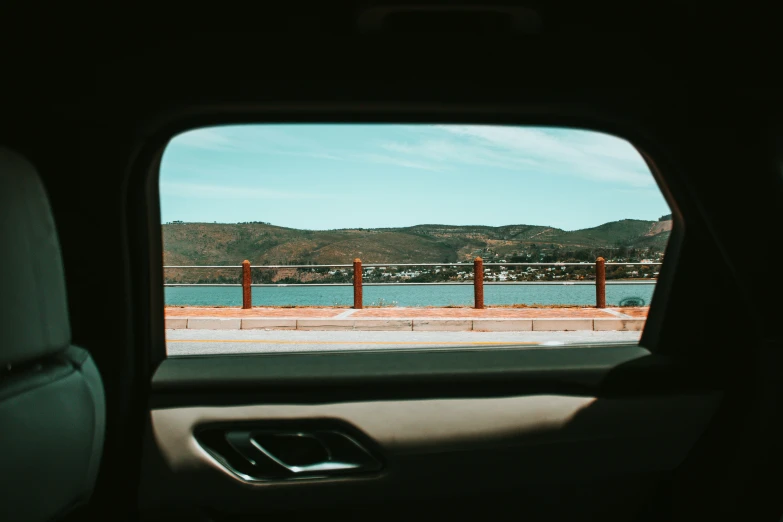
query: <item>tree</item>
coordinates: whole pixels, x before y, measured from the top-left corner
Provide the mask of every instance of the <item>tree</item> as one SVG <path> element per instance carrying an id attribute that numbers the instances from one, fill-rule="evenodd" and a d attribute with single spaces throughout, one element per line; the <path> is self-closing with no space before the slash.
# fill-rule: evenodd
<path id="1" fill-rule="evenodd" d="M 626 268 L 623 266 L 620 267 L 616 267 L 616 269 L 611 272 L 611 277 L 609 273 L 607 273 L 607 279 L 615 279 L 626 278 L 627 276 L 626 272 Z"/>

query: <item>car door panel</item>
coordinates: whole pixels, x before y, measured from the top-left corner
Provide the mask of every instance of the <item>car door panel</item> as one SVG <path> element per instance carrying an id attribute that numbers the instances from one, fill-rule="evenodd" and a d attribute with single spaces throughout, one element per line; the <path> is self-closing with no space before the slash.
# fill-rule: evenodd
<path id="1" fill-rule="evenodd" d="M 584 499 L 583 511 L 610 504 L 609 494 L 628 488 L 626 499 L 642 494 L 641 504 L 656 489 L 642 487 L 649 481 L 656 484 L 683 461 L 719 405 L 721 394 L 713 390 L 682 386 L 675 377 L 687 372 L 639 347 L 544 349 L 384 353 L 203 358 L 170 358 L 159 368 L 154 380 L 140 504 L 144 513 L 182 512 L 194 506 L 216 518 L 269 513 L 287 508 L 299 493 L 326 509 L 359 509 L 357 505 L 384 506 L 399 514 L 396 502 L 432 505 L 433 499 L 463 499 L 478 495 L 500 496 L 498 502 L 511 502 L 524 492 L 540 491 L 524 507 L 530 515 L 542 509 L 555 490 L 577 503 L 577 491 L 606 483 L 606 490 Z M 378 468 L 355 473 L 256 480 L 235 471 L 220 454 L 233 451 L 225 443 L 218 451 L 199 436 L 204 430 L 249 431 L 291 433 L 336 430 L 352 437 L 381 463 Z M 406 380 L 437 359 L 451 378 L 429 368 L 428 386 L 406 387 Z M 204 365 L 219 360 L 212 372 L 204 372 Z M 367 371 L 383 361 L 385 372 Z M 505 371 L 490 371 L 501 363 Z M 464 363 L 471 373 L 458 371 Z M 587 357 L 592 364 L 576 364 Z M 411 364 L 388 365 L 391 360 Z"/>

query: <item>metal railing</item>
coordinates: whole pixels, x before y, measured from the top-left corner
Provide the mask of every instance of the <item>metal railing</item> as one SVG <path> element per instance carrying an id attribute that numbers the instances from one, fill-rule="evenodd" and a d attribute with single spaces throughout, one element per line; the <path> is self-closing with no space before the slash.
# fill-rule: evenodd
<path id="1" fill-rule="evenodd" d="M 363 286 L 456 285 L 472 285 L 474 289 L 474 308 L 484 309 L 484 285 L 594 285 L 596 289 L 596 308 L 606 308 L 606 285 L 623 285 L 656 284 L 655 279 L 641 279 L 637 281 L 606 281 L 606 266 L 660 266 L 662 262 L 615 262 L 607 263 L 601 256 L 594 262 L 566 262 L 562 263 L 522 262 L 507 263 L 503 262 L 484 263 L 479 256 L 473 262 L 473 278 L 471 282 L 399 282 L 377 283 L 363 282 L 364 270 L 369 268 L 430 267 L 440 268 L 447 267 L 470 267 L 470 263 L 385 263 L 363 264 L 357 257 L 352 264 L 286 265 L 252 265 L 246 260 L 240 265 L 164 265 L 163 269 L 242 269 L 242 283 L 167 283 L 163 286 L 242 287 L 244 309 L 252 308 L 252 287 L 311 286 L 352 286 L 354 290 L 353 309 L 363 309 Z M 556 281 L 484 281 L 485 267 L 502 267 L 525 266 L 540 266 L 561 267 L 570 266 L 595 267 L 595 281 L 572 280 Z M 347 283 L 252 283 L 251 269 L 315 269 L 318 268 L 353 268 L 353 282 Z M 474 274 L 483 274 L 479 279 Z"/>

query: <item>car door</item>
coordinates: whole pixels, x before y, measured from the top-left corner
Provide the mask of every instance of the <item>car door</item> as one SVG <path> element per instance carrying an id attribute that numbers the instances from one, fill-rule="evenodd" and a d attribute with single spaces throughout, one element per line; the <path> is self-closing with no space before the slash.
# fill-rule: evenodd
<path id="1" fill-rule="evenodd" d="M 705 344 L 698 329 L 708 327 L 715 318 L 681 314 L 683 288 L 687 288 L 704 252 L 714 252 L 713 240 L 706 234 L 686 235 L 682 213 L 674 211 L 674 228 L 640 343 L 560 346 L 525 345 L 444 346 L 432 348 L 203 355 L 168 355 L 164 333 L 157 167 L 154 161 L 137 193 L 138 205 L 149 210 L 143 230 L 146 248 L 135 252 L 137 262 L 146 265 L 149 274 L 150 328 L 153 367 L 138 502 L 144 519 L 258 520 L 281 516 L 298 521 L 323 516 L 385 520 L 433 518 L 464 520 L 511 514 L 525 520 L 575 519 L 637 520 L 660 515 L 672 506 L 668 492 L 673 478 L 707 430 L 723 399 L 723 385 L 712 377 L 713 367 L 698 364 L 689 348 Z M 173 132 L 170 126 L 155 145 L 161 149 Z M 707 291 L 719 293 L 732 282 L 706 286 Z M 699 230 L 699 220 L 690 219 L 688 231 Z M 690 203 L 682 191 L 679 205 Z M 659 164 L 655 174 L 664 182 Z"/>
<path id="2" fill-rule="evenodd" d="M 636 346 L 604 347 L 464 349 L 351 353 L 178 357 L 165 360 L 154 375 L 140 496 L 141 511 L 154 520 L 187 513 L 212 520 L 276 516 L 304 520 L 324 514 L 366 516 L 382 520 L 416 517 L 426 513 L 458 519 L 495 513 L 514 513 L 525 519 L 556 519 L 579 516 L 588 519 L 631 519 L 646 509 L 704 431 L 722 396 L 716 390 L 691 386 L 675 360 Z"/>
<path id="3" fill-rule="evenodd" d="M 256 520 L 276 515 L 303 521 L 316 516 L 367 517 L 383 520 L 437 516 L 460 520 L 512 514 L 531 520 L 570 519 L 633 520 L 665 510 L 670 500 L 666 495 L 673 476 L 704 433 L 722 402 L 722 388 L 705 378 L 709 371 L 661 348 L 667 300 L 676 281 L 673 262 L 664 264 L 647 327 L 639 344 L 564 346 L 446 346 L 435 348 L 169 356 L 161 330 L 155 338 L 159 362 L 152 378 L 139 499 L 140 510 L 146 519 Z M 669 252 L 676 254 L 684 236 L 675 234 Z"/>

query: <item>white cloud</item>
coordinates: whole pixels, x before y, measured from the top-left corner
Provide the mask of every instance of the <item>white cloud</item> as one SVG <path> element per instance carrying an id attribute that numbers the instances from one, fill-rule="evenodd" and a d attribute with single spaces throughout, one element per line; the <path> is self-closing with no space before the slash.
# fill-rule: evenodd
<path id="1" fill-rule="evenodd" d="M 350 160 L 362 162 L 368 162 L 382 164 L 388 164 L 408 168 L 435 171 L 442 170 L 441 168 L 424 162 L 412 160 L 400 155 L 390 155 L 370 153 L 368 154 L 357 154 L 346 156 L 345 157 Z"/>
<path id="2" fill-rule="evenodd" d="M 253 151 L 259 153 L 281 155 L 303 157 L 308 157 L 318 159 L 325 159 L 339 161 L 345 158 L 332 154 L 319 152 L 303 151 L 288 151 L 269 149 L 271 150 L 265 150 L 257 148 Z"/>
<path id="3" fill-rule="evenodd" d="M 438 128 L 457 135 L 478 138 L 485 144 L 500 150 L 529 152 L 534 150 L 549 155 L 560 153 L 570 153 L 571 151 L 542 131 L 537 129 L 499 126 L 487 126 L 459 125 L 449 126 L 443 125 Z"/>
<path id="4" fill-rule="evenodd" d="M 182 146 L 210 150 L 227 150 L 242 153 L 268 154 L 314 158 L 318 159 L 339 160 L 344 159 L 326 150 L 317 143 L 285 131 L 274 125 L 254 126 L 233 126 L 204 128 L 186 132 L 175 137 L 171 142 L 176 146 Z"/>
<path id="5" fill-rule="evenodd" d="M 190 131 L 189 131 L 174 137 L 172 142 L 178 145 L 182 145 L 195 148 L 213 150 L 229 150 L 235 148 L 231 139 L 225 136 L 217 128 L 204 128 Z"/>
<path id="6" fill-rule="evenodd" d="M 325 146 L 317 140 L 301 135 L 285 126 L 262 125 L 258 126 L 231 126 L 200 129 L 179 135 L 174 144 L 205 149 L 313 158 L 334 161 L 360 162 L 393 165 L 405 168 L 432 171 L 446 171 L 463 166 L 483 166 L 524 172 L 530 175 L 549 175 L 573 177 L 634 187 L 655 187 L 654 181 L 639 153 L 626 141 L 612 136 L 592 131 L 503 126 L 461 125 L 413 126 L 406 129 L 406 139 L 379 143 L 346 144 L 339 149 Z"/>
<path id="7" fill-rule="evenodd" d="M 245 187 L 236 187 L 220 185 L 185 182 L 178 182 L 160 181 L 160 194 L 172 197 L 202 198 L 215 200 L 224 199 L 251 199 L 255 200 L 266 199 L 289 199 L 293 200 L 308 199 L 322 199 L 332 197 L 324 194 L 293 191 L 284 191 Z"/>
<path id="8" fill-rule="evenodd" d="M 639 153 L 627 141 L 608 135 L 590 131 L 560 129 L 546 130 L 536 128 L 472 125 L 441 125 L 434 127 L 445 133 L 446 139 L 425 141 L 414 144 L 387 143 L 384 148 L 409 155 L 414 158 L 420 156 L 436 161 L 478 164 L 514 169 L 526 166 L 535 168 L 534 172 L 565 175 L 642 187 L 654 185 L 654 181 Z M 529 172 L 533 169 L 525 168 Z"/>
<path id="9" fill-rule="evenodd" d="M 397 154 L 424 158 L 432 162 L 441 163 L 440 170 L 445 169 L 456 164 L 479 165 L 518 170 L 521 166 L 536 166 L 538 162 L 529 158 L 505 155 L 484 147 L 442 139 L 435 140 L 429 139 L 416 143 L 410 143 L 388 142 L 381 145 L 384 149 Z"/>

